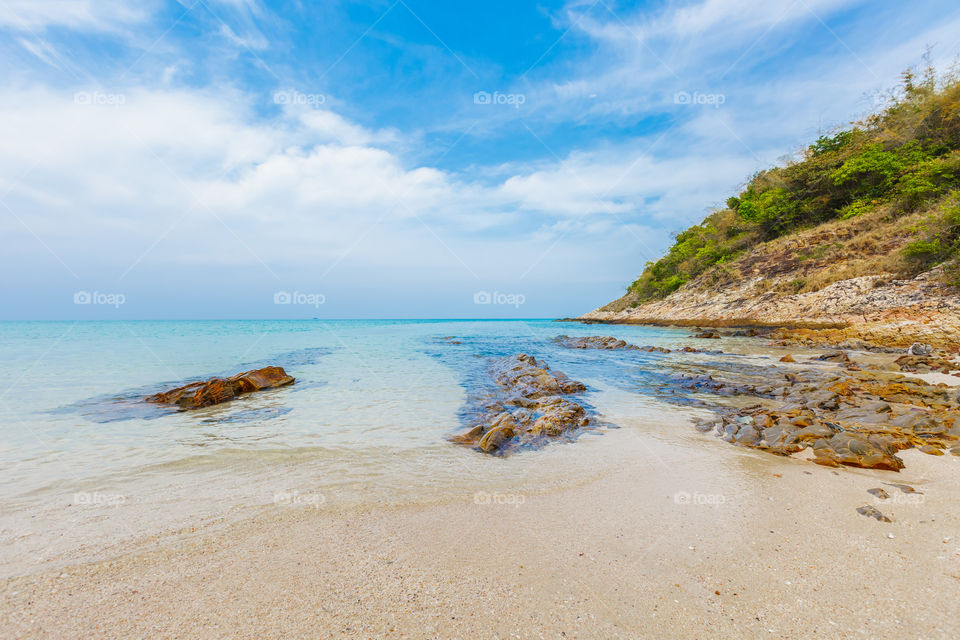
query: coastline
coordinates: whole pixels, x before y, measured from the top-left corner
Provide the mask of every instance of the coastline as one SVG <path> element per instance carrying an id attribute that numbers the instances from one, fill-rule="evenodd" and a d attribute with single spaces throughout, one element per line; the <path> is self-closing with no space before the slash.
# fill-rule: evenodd
<path id="1" fill-rule="evenodd" d="M 907 466 L 899 472 L 819 466 L 805 453 L 790 458 L 734 445 L 694 428 L 702 408 L 669 404 L 599 378 L 585 378 L 594 394 L 589 397 L 613 428 L 588 432 L 576 440 L 499 459 L 461 448 L 453 486 L 431 475 L 436 490 L 409 500 L 321 501 L 253 502 L 218 518 L 217 491 L 210 491 L 205 514 L 192 514 L 169 529 L 141 532 L 98 548 L 95 539 L 0 581 L 0 605 L 11 637 L 404 637 L 499 638 L 517 636 L 604 638 L 668 637 L 957 637 L 960 626 L 951 612 L 960 568 L 959 456 L 902 451 Z M 769 366 L 787 352 L 807 360 L 821 351 L 773 346 L 769 340 L 746 337 L 702 341 L 723 350 L 682 356 L 685 368 L 734 357 L 733 367 Z M 278 488 L 298 487 L 310 496 L 310 472 L 294 476 L 293 466 L 283 466 L 288 485 L 262 473 L 238 479 L 268 497 Z M 104 526 L 159 522 L 158 514 L 104 510 Z M 568 358 L 601 358 L 619 377 L 618 353 L 569 350 Z M 856 511 L 874 505 L 894 522 L 879 522 Z M 959 378 L 926 374 L 914 377 L 960 385 Z M 860 354 L 864 362 L 891 360 L 887 354 Z M 890 493 L 883 501 L 867 491 L 880 488 Z M 671 347 L 688 342 L 671 334 Z M 453 447 L 437 437 L 431 447 Z"/>
<path id="2" fill-rule="evenodd" d="M 960 351 L 960 296 L 957 289 L 942 283 L 942 266 L 910 279 L 894 279 L 891 274 L 880 274 L 839 280 L 819 290 L 803 293 L 789 293 L 793 273 L 766 276 L 758 274 L 717 287 L 706 274 L 686 284 L 664 298 L 639 302 L 630 294 L 574 319 L 584 322 L 662 326 L 776 329 L 772 336 L 784 341 L 813 345 L 841 345 L 848 342 L 854 348 L 865 345 L 888 348 L 906 348 L 916 342 L 931 344 L 936 348 L 954 352 Z"/>

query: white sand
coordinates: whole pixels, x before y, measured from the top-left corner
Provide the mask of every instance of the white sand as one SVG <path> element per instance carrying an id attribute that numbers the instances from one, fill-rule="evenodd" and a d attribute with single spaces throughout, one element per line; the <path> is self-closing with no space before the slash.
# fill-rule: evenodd
<path id="1" fill-rule="evenodd" d="M 6 580 L 0 590 L 4 637 L 355 638 L 557 638 L 747 638 L 960 638 L 960 458 L 903 452 L 907 467 L 902 473 L 828 468 L 732 446 L 678 424 L 669 433 L 626 428 L 603 437 L 622 462 L 588 485 L 542 494 L 521 491 L 490 498 L 515 504 L 476 504 L 471 496 L 454 497 L 442 504 L 335 512 L 320 508 L 275 508 L 232 526 L 142 540 L 116 559 Z M 872 503 L 896 521 L 887 525 L 858 514 L 854 508 Z M 892 498 L 877 502 L 865 490 L 884 486 Z M 883 482 L 907 483 L 924 494 L 905 494 Z"/>

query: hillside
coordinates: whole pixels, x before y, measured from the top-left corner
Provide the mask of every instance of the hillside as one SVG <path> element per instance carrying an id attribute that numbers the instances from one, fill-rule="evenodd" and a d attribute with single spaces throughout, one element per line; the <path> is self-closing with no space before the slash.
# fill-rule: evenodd
<path id="1" fill-rule="evenodd" d="M 939 78 L 929 67 L 920 76 L 908 70 L 884 110 L 811 144 L 794 161 L 754 174 L 743 190 L 702 222 L 680 233 L 664 258 L 649 264 L 623 297 L 582 317 L 586 321 L 731 325 L 759 324 L 834 328 L 822 334 L 837 339 L 853 337 L 895 345 L 921 338 L 950 347 L 960 347 L 960 81 L 954 73 Z"/>

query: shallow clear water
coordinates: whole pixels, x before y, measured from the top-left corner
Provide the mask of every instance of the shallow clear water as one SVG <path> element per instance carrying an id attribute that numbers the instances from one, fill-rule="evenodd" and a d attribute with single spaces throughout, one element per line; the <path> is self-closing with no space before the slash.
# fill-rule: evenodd
<path id="1" fill-rule="evenodd" d="M 588 452 L 623 424 L 660 424 L 685 410 L 670 376 L 698 369 L 712 359 L 709 355 L 563 349 L 551 340 L 558 335 L 615 335 L 636 344 L 672 347 L 691 343 L 688 331 L 636 326 L 591 326 L 542 320 L 521 321 L 203 321 L 40 323 L 0 323 L 0 413 L 2 482 L 0 536 L 26 544 L 35 535 L 38 548 L 48 544 L 39 525 L 66 520 L 79 530 L 124 512 L 122 528 L 129 533 L 154 530 L 164 514 L 219 516 L 244 505 L 284 502 L 327 505 L 439 499 L 452 493 L 523 486 L 532 491 L 591 478 L 600 470 Z M 571 444 L 559 444 L 505 458 L 490 457 L 449 443 L 444 437 L 462 428 L 467 397 L 486 383 L 484 372 L 489 358 L 527 352 L 589 386 L 580 399 L 595 411 L 600 424 Z M 142 402 L 146 395 L 197 379 L 237 372 L 269 364 L 281 365 L 298 381 L 290 387 L 258 393 L 215 407 L 182 413 Z"/>

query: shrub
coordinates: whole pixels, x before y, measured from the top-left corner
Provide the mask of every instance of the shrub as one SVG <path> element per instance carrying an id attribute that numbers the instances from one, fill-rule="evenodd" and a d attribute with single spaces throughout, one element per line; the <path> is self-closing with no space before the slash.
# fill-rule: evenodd
<path id="1" fill-rule="evenodd" d="M 837 219 L 860 217 L 882 205 L 892 217 L 957 199 L 951 196 L 960 186 L 960 79 L 950 74 L 939 81 L 929 67 L 920 76 L 909 70 L 903 74 L 903 82 L 886 108 L 845 130 L 817 138 L 797 159 L 755 174 L 742 192 L 727 199 L 726 208 L 713 213 L 702 222 L 676 235 L 676 242 L 662 259 L 648 264 L 642 276 L 629 287 L 640 301 L 666 296 L 696 277 L 743 254 L 752 247 L 770 239 Z M 938 217 L 903 250 L 902 257 L 914 269 L 960 257 L 960 208 L 946 206 Z"/>

